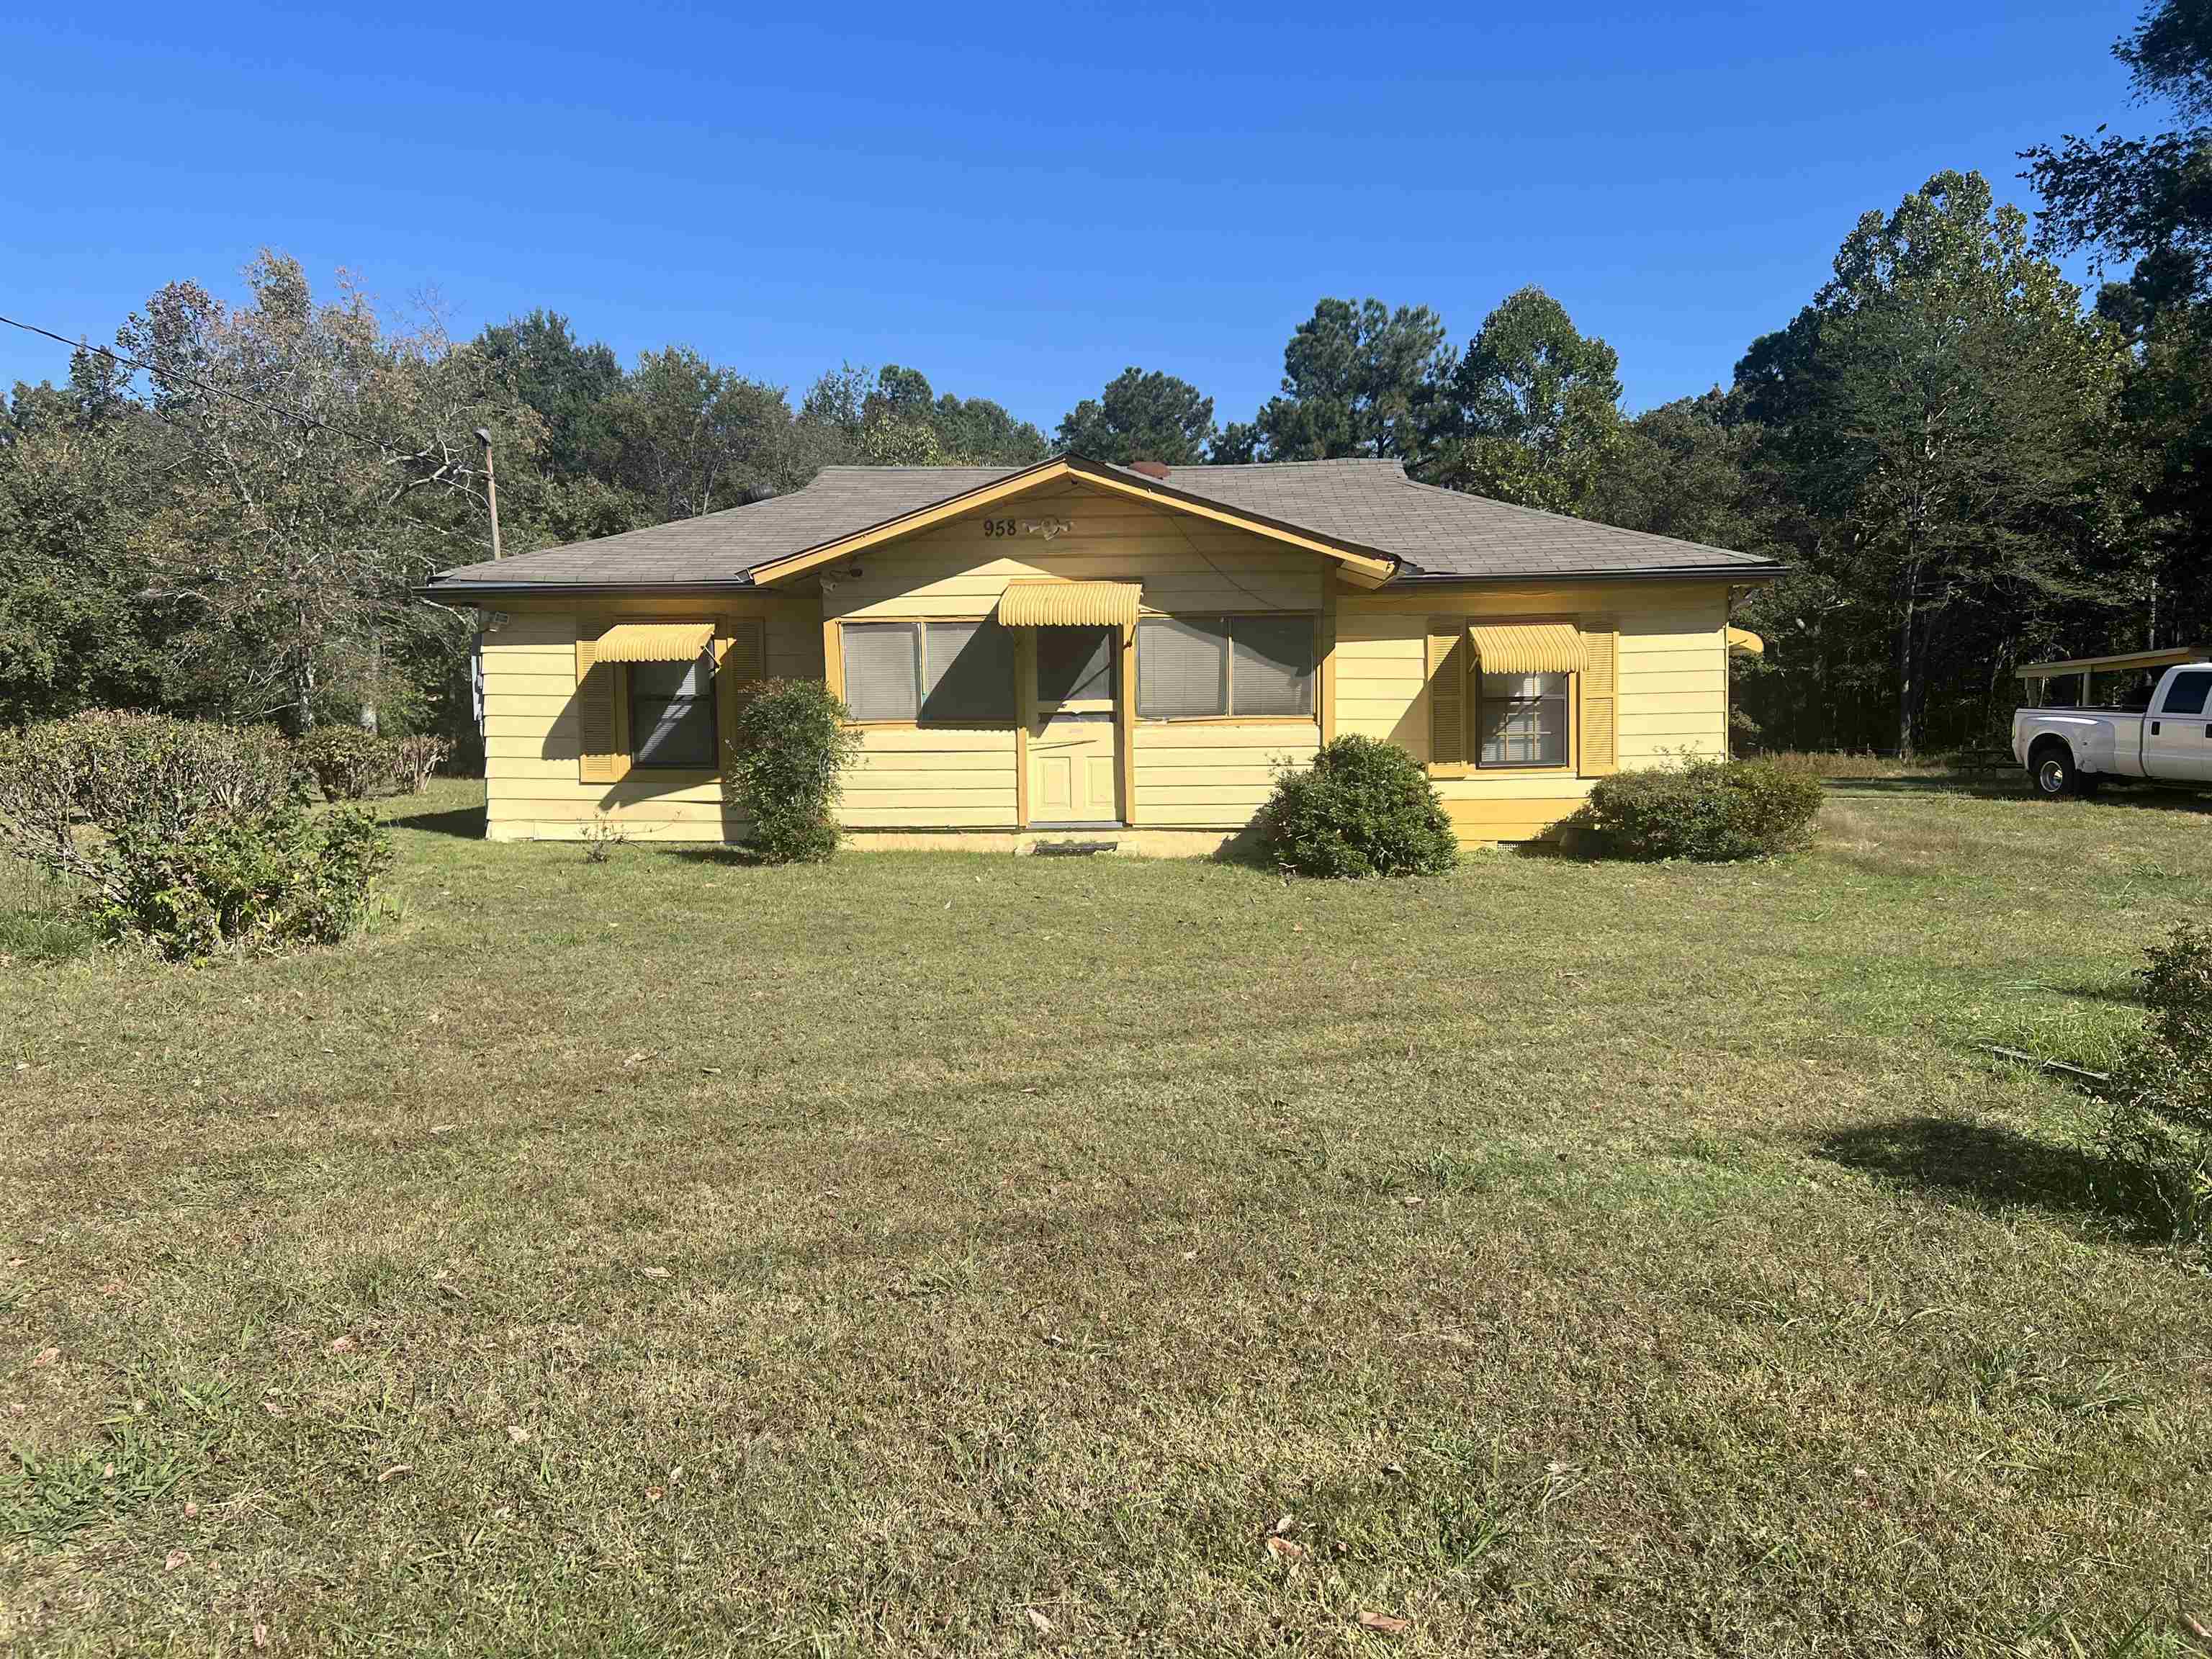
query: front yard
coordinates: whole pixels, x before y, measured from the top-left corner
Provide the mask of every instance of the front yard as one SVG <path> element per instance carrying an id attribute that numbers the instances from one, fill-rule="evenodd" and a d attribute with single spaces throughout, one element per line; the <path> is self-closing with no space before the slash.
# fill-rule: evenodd
<path id="1" fill-rule="evenodd" d="M 462 785 L 403 805 L 397 914 L 352 945 L 281 962 L 168 970 L 88 950 L 19 871 L 0 871 L 0 1644 L 42 1652 L 568 1652 L 2179 1653 L 2212 1611 L 2212 1308 L 2204 1276 L 2100 1204 L 2087 1102 L 1976 1047 L 2001 1042 L 2098 1066 L 2136 1020 L 2127 976 L 2142 945 L 2205 903 L 2212 854 L 2197 805 L 2147 795 L 2057 805 L 1920 779 L 1834 785 L 1818 851 L 1786 864 L 1706 870 L 1485 854 L 1444 881 L 1323 886 L 1203 863 L 850 854 L 826 870 L 757 871 L 702 853 L 482 844 Z"/>

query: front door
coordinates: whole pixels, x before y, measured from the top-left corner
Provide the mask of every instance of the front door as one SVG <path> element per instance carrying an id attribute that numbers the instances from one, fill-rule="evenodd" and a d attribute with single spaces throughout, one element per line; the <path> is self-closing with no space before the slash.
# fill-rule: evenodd
<path id="1" fill-rule="evenodd" d="M 1118 824 L 1115 629 L 1109 626 L 1047 626 L 1035 629 L 1036 720 L 1028 742 L 1030 821 L 1035 827 Z"/>

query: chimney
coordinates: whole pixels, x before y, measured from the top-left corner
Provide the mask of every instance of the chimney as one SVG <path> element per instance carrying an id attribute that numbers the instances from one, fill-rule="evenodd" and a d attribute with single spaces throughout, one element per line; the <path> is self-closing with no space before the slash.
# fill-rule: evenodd
<path id="1" fill-rule="evenodd" d="M 1128 463 L 1128 470 L 1163 481 L 1168 478 L 1172 470 L 1168 465 L 1156 460 L 1139 459 Z"/>

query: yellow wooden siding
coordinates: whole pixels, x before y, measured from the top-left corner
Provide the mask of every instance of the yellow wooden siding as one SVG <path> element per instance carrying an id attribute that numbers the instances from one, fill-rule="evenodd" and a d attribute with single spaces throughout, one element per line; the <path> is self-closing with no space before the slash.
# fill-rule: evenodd
<path id="1" fill-rule="evenodd" d="M 833 565 L 822 599 L 823 617 L 847 620 L 989 616 L 1009 581 L 1042 579 L 1139 582 L 1146 613 L 1214 614 L 1281 610 L 1319 611 L 1322 607 L 1322 558 L 1251 535 L 1079 487 L 1035 491 L 1002 507 L 967 514 L 893 544 L 872 548 L 856 556 L 859 575 Z M 1054 516 L 1068 519 L 1073 528 L 1052 538 L 987 536 L 987 524 Z"/>
<path id="2" fill-rule="evenodd" d="M 1238 829 L 1248 823 L 1273 790 L 1275 763 L 1310 763 L 1318 744 L 1318 723 L 1281 723 L 1194 722 L 1141 722 L 1135 727 L 1134 771 L 1138 826 Z"/>
<path id="3" fill-rule="evenodd" d="M 843 775 L 839 819 L 850 829 L 1012 829 L 1018 820 L 1016 736 L 1012 729 L 931 726 L 921 728 L 872 727 L 861 729 L 862 753 Z"/>
<path id="4" fill-rule="evenodd" d="M 1426 677 L 1431 618 L 1447 615 L 1602 617 L 1618 627 L 1619 764 L 1624 768 L 1663 764 L 1688 750 L 1711 756 L 1724 752 L 1726 678 L 1724 588 L 1718 583 L 1653 583 L 1413 592 L 1343 593 L 1337 611 L 1336 728 L 1396 743 L 1425 762 L 1431 758 Z M 1587 793 L 1592 781 L 1566 770 L 1501 776 L 1471 768 L 1468 776 L 1438 779 L 1436 784 L 1464 841 L 1530 839 L 1569 814 Z"/>
<path id="5" fill-rule="evenodd" d="M 501 600 L 502 623 L 483 640 L 488 835 L 494 839 L 573 837 L 603 815 L 628 837 L 719 841 L 745 828 L 725 814 L 719 783 L 690 774 L 633 769 L 618 781 L 587 782 L 580 778 L 576 689 L 577 601 Z M 767 672 L 781 678 L 818 678 L 822 671 L 819 623 L 811 595 L 724 601 L 719 597 L 592 600 L 591 617 L 709 617 L 739 605 L 764 615 Z"/>

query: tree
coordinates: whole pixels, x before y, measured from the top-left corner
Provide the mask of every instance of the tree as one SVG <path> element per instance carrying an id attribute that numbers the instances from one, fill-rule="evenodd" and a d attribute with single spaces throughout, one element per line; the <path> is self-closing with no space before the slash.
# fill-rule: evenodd
<path id="1" fill-rule="evenodd" d="M 2102 126 L 2090 139 L 2075 136 L 2023 152 L 2030 179 L 2045 202 L 2042 234 L 2046 246 L 2063 252 L 2095 246 L 2107 253 L 2139 261 L 2132 281 L 2158 304 L 2212 298 L 2212 10 L 2200 0 L 2159 0 L 2112 50 L 2128 68 L 2138 99 L 2170 104 L 2185 125 L 2142 140 L 2106 135 Z"/>
<path id="2" fill-rule="evenodd" d="M 1736 551 L 1763 552 L 1775 544 L 1771 504 L 1761 489 L 1756 471 L 1760 429 L 1743 417 L 1741 400 L 1716 389 L 1701 396 L 1662 404 L 1620 426 L 1608 465 L 1599 474 L 1583 505 L 1583 515 L 1601 522 Z"/>
<path id="3" fill-rule="evenodd" d="M 1082 399 L 1060 422 L 1056 437 L 1059 449 L 1115 463 L 1152 459 L 1175 467 L 1200 464 L 1215 439 L 1212 401 L 1185 380 L 1158 371 L 1147 373 L 1132 365 L 1105 386 L 1099 399 Z"/>
<path id="4" fill-rule="evenodd" d="M 1224 448 L 1248 449 L 1254 458 L 1276 461 L 1363 456 L 1412 458 L 1419 453 L 1421 434 L 1417 416 L 1438 369 L 1446 338 L 1442 319 L 1426 307 L 1389 308 L 1371 297 L 1360 302 L 1324 298 L 1286 343 L 1281 392 L 1261 409 L 1250 435 L 1235 428 L 1233 444 L 1225 434 Z"/>
<path id="5" fill-rule="evenodd" d="M 1810 570 L 1846 596 L 1865 623 L 1887 633 L 1897 746 L 1908 755 L 1920 744 L 1932 684 L 1945 656 L 1978 638 L 2002 659 L 2040 605 L 2094 599 L 2094 477 L 2124 354 L 2112 330 L 2081 314 L 2078 292 L 2029 246 L 2025 216 L 1994 200 L 1980 174 L 1943 172 L 1888 216 L 1869 212 L 1840 247 L 1832 279 L 1788 331 L 1756 343 L 1738 372 L 1747 407 L 1766 416 L 1765 449 L 1803 513 L 1803 556 Z"/>
<path id="6" fill-rule="evenodd" d="M 474 428 L 494 422 L 519 434 L 518 459 L 535 465 L 536 417 L 507 397 L 482 353 L 453 348 L 434 320 L 392 331 L 364 295 L 348 286 L 332 303 L 317 303 L 297 263 L 264 252 L 246 272 L 252 303 L 233 312 L 188 282 L 167 285 L 117 335 L 121 352 L 146 366 L 137 395 L 159 420 L 161 485 L 132 540 L 149 572 L 147 601 L 173 611 L 181 624 L 167 642 L 167 689 L 172 700 L 246 719 L 281 715 L 301 728 L 338 714 L 372 725 L 398 711 L 408 723 L 432 717 L 423 678 L 460 661 L 459 620 L 416 602 L 411 589 L 439 568 L 479 554 L 485 517 Z"/>
<path id="7" fill-rule="evenodd" d="M 16 385 L 12 399 L 0 400 L 0 726 L 64 715 L 91 707 L 149 708 L 162 701 L 162 653 L 170 618 L 142 599 L 147 579 L 132 537 L 147 508 L 154 474 L 148 440 L 158 428 L 129 402 L 124 374 L 111 360 L 82 348 L 73 355 L 67 386 Z"/>
<path id="8" fill-rule="evenodd" d="M 1425 475 L 1450 487 L 1553 512 L 1578 514 L 1599 485 L 1620 439 L 1618 356 L 1602 339 L 1580 335 L 1560 304 L 1533 285 L 1516 291 L 1489 314 L 1463 357 L 1438 369 L 1441 392 L 1427 399 Z"/>
<path id="9" fill-rule="evenodd" d="M 644 353 L 608 404 L 606 417 L 614 444 L 614 479 L 644 499 L 653 522 L 690 517 L 764 498 L 805 482 L 792 474 L 788 439 L 792 416 L 783 391 L 714 366 L 686 347 Z"/>
<path id="10" fill-rule="evenodd" d="M 623 372 L 614 351 L 602 342 L 583 346 L 572 335 L 567 318 L 540 308 L 503 324 L 487 326 L 473 343 L 492 370 L 540 420 L 544 434 L 538 458 L 548 476 L 568 481 L 609 471 L 614 445 L 608 408 L 623 385 Z"/>

